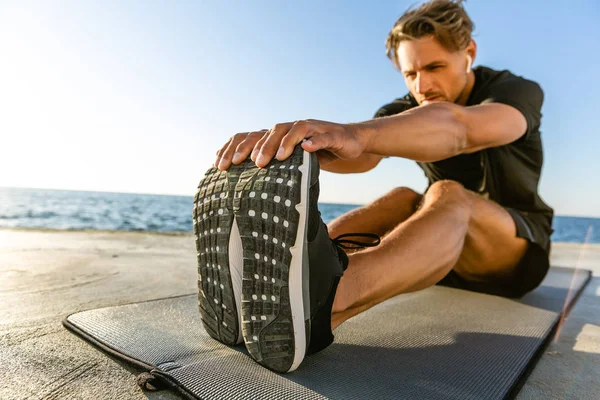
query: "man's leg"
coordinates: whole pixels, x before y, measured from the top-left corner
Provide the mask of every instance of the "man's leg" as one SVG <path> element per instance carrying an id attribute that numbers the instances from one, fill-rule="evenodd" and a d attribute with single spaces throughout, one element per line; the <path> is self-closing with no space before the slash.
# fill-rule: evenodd
<path id="1" fill-rule="evenodd" d="M 333 306 L 332 329 L 349 318 L 393 296 L 426 288 L 439 282 L 452 268 L 463 278 L 479 281 L 498 279 L 509 279 L 518 263 L 527 250 L 527 240 L 516 237 L 516 227 L 508 212 L 497 204 L 466 190 L 458 183 L 451 181 L 440 181 L 430 187 L 419 210 L 389 233 L 377 247 L 351 254 L 349 265 L 340 281 Z"/>
<path id="2" fill-rule="evenodd" d="M 415 211 L 422 197 L 420 194 L 406 187 L 399 187 L 392 190 L 380 198 L 369 204 L 351 211 L 335 219 L 328 224 L 329 237 L 333 238 L 343 233 L 356 232 L 364 232 L 377 234 L 382 237 L 396 227 L 399 223 L 403 222 L 411 216 Z"/>

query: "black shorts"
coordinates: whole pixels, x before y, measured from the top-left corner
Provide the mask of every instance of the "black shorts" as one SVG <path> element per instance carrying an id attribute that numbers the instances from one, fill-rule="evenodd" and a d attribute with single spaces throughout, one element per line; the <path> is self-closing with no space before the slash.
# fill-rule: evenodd
<path id="1" fill-rule="evenodd" d="M 511 216 L 516 226 L 516 236 L 526 239 L 529 243 L 527 251 L 517 266 L 516 275 L 509 280 L 496 280 L 492 282 L 475 282 L 462 278 L 453 269 L 437 284 L 440 285 L 511 298 L 519 298 L 536 288 L 542 282 L 548 271 L 550 266 L 549 256 L 551 247 L 552 221 L 552 215 L 525 212 L 505 207 Z"/>

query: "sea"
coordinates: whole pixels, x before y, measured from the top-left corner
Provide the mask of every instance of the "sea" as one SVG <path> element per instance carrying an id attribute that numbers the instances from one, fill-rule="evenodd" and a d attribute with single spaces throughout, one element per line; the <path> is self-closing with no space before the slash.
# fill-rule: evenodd
<path id="1" fill-rule="evenodd" d="M 179 232 L 192 232 L 192 218 L 193 196 L 181 196 L 98 192 L 18 188 L 0 188 L 0 228 L 47 228 L 65 230 L 80 230 L 84 229 L 101 230 Z M 558 242 L 585 243 L 600 243 L 600 219 L 568 216 L 556 216 L 553 225 L 554 231 L 552 240 Z M 340 215 L 360 206 L 347 204 L 319 203 L 319 207 L 323 220 L 327 223 Z"/>

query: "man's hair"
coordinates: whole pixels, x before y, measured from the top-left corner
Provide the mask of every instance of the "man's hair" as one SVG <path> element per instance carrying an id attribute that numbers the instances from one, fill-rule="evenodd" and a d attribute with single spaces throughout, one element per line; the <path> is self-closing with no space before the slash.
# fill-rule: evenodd
<path id="1" fill-rule="evenodd" d="M 386 41 L 386 54 L 395 66 L 400 69 L 397 52 L 400 41 L 417 39 L 427 36 L 433 35 L 443 47 L 452 52 L 464 49 L 470 42 L 474 25 L 463 7 L 462 0 L 431 0 L 418 7 L 408 9 L 397 21 L 391 30 Z"/>

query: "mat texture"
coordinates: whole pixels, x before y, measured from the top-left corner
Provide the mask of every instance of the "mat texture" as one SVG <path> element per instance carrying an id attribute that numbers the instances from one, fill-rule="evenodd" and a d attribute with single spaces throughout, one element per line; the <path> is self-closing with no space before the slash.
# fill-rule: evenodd
<path id="1" fill-rule="evenodd" d="M 66 327 L 103 350 L 151 372 L 153 377 L 186 397 L 198 399 L 399 399 L 503 399 L 515 396 L 558 323 L 561 313 L 567 311 L 590 278 L 590 272 L 553 267 L 542 286 L 519 301 L 437 286 L 415 293 L 397 296 L 351 319 L 334 331 L 336 341 L 325 350 L 307 358 L 296 372 L 282 375 L 270 371 L 251 360 L 243 346 L 231 347 L 220 344 L 206 334 L 199 316 L 196 295 L 191 295 L 81 312 L 70 316 L 63 322 Z"/>

